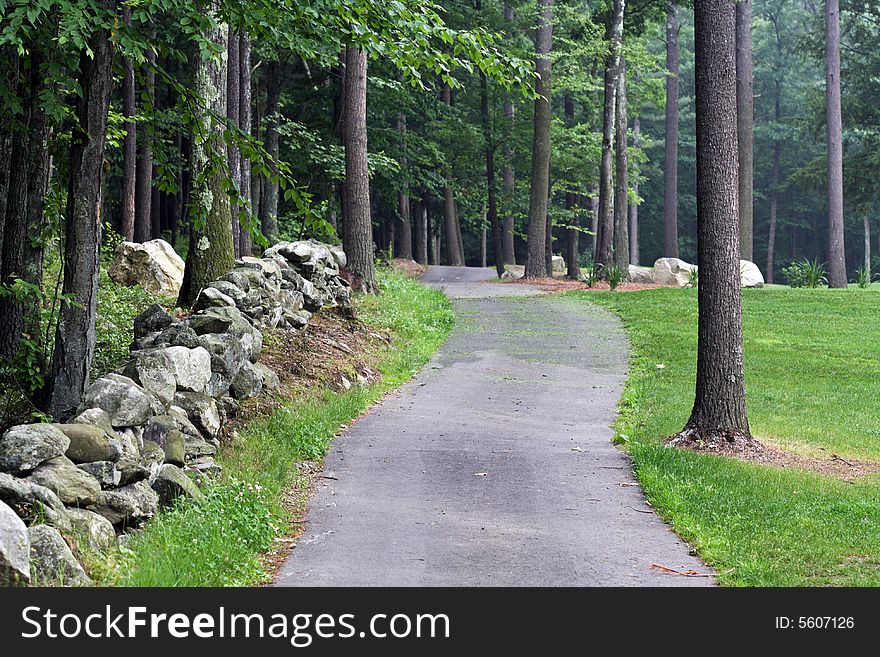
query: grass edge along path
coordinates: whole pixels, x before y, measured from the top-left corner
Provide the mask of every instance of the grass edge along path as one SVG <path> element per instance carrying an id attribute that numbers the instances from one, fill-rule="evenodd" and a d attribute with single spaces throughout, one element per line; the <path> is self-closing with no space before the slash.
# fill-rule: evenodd
<path id="1" fill-rule="evenodd" d="M 633 355 L 616 425 L 616 437 L 633 459 L 634 469 L 649 501 L 681 537 L 693 545 L 702 558 L 719 571 L 721 584 L 747 586 L 880 586 L 880 478 L 873 476 L 850 482 L 794 469 L 781 469 L 664 447 L 661 440 L 682 427 L 693 402 L 696 332 L 696 291 L 686 290 L 658 290 L 625 294 L 571 293 L 562 302 L 593 302 L 619 315 L 629 334 Z M 792 360 L 791 351 L 815 352 L 810 357 L 823 358 L 810 333 L 828 320 L 826 341 L 839 341 L 858 334 L 863 338 L 852 349 L 868 349 L 862 318 L 872 298 L 848 291 L 744 291 L 746 373 L 753 430 L 759 438 L 776 415 L 773 404 L 784 404 L 777 414 L 784 413 L 791 431 L 797 431 L 798 409 L 813 409 L 802 421 L 807 424 L 824 410 L 831 430 L 851 408 L 831 407 L 827 398 L 816 397 L 812 385 L 799 385 L 797 377 L 784 383 L 780 377 L 791 376 L 789 364 L 775 363 L 774 352 L 783 360 Z M 783 341 L 797 340 L 793 327 L 800 325 L 803 344 L 791 344 L 783 351 Z M 806 330 L 796 314 L 812 318 L 812 330 Z M 831 363 L 842 357 L 840 351 L 828 354 Z M 752 356 L 771 359 L 756 364 Z"/>
<path id="2" fill-rule="evenodd" d="M 393 340 L 378 365 L 382 377 L 370 386 L 354 386 L 350 391 L 339 393 L 324 389 L 244 427 L 232 449 L 225 450 L 219 461 L 224 467 L 223 477 L 205 487 L 205 499 L 199 502 L 185 501 L 157 515 L 119 551 L 103 563 L 90 563 L 99 584 L 129 586 L 244 586 L 267 582 L 268 576 L 263 558 L 290 530 L 291 512 L 284 498 L 293 492 L 303 506 L 307 501 L 310 478 L 299 470 L 302 462 L 320 463 L 338 430 L 363 413 L 382 396 L 412 378 L 447 339 L 454 320 L 450 302 L 440 291 L 432 290 L 400 274 L 385 270 L 380 273 L 381 295 L 357 299 L 359 317 L 370 329 L 387 331 Z"/>

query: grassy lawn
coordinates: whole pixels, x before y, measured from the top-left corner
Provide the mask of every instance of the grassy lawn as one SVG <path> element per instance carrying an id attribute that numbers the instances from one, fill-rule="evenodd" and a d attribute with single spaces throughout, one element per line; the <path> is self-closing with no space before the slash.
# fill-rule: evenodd
<path id="1" fill-rule="evenodd" d="M 684 538 L 695 545 L 701 555 L 722 573 L 721 582 L 732 585 L 880 585 L 880 477 L 867 477 L 852 483 L 801 471 L 774 469 L 728 459 L 666 449 L 660 441 L 683 427 L 692 408 L 696 357 L 696 291 L 665 289 L 630 293 L 569 293 L 568 299 L 592 301 L 619 314 L 628 329 L 635 356 L 622 403 L 617 433 L 628 436 L 627 446 L 650 501 Z M 744 291 L 744 334 L 749 417 L 754 435 L 768 443 L 808 455 L 880 460 L 880 333 L 875 321 L 879 298 L 862 290 L 811 290 L 767 289 Z"/>
<path id="2" fill-rule="evenodd" d="M 267 577 L 261 559 L 290 528 L 290 495 L 301 505 L 305 504 L 309 479 L 297 466 L 302 461 L 320 461 L 337 432 L 385 393 L 411 378 L 447 338 L 453 322 L 451 306 L 445 296 L 401 275 L 385 271 L 381 273 L 382 295 L 358 299 L 359 317 L 372 329 L 387 331 L 393 339 L 377 364 L 382 378 L 371 386 L 356 386 L 342 394 L 325 389 L 311 392 L 309 396 L 247 426 L 221 456 L 224 476 L 206 490 L 206 499 L 199 503 L 183 502 L 173 509 L 159 514 L 109 563 L 98 566 L 99 583 L 129 586 L 242 586 L 263 582 Z"/>

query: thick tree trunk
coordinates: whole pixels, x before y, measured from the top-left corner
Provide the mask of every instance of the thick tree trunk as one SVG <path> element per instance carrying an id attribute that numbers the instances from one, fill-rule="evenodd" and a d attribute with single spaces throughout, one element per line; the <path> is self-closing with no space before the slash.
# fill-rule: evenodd
<path id="1" fill-rule="evenodd" d="M 252 130 L 252 48 L 249 36 L 245 33 L 241 33 L 239 50 L 240 66 L 239 105 L 239 127 L 245 134 L 250 135 Z M 252 254 L 254 243 L 250 225 L 252 221 L 253 208 L 251 204 L 241 210 L 248 215 L 245 224 L 240 226 L 240 249 L 241 255 L 248 256 Z M 252 195 L 251 187 L 252 185 L 251 162 L 239 155 L 241 196 L 249 203 Z"/>
<path id="2" fill-rule="evenodd" d="M 537 77 L 535 88 L 538 97 L 535 102 L 529 215 L 528 224 L 528 249 L 525 276 L 538 278 L 546 276 L 547 268 L 547 240 L 553 237 L 547 233 L 548 217 L 550 158 L 551 145 L 550 140 L 552 85 L 552 74 L 550 54 L 552 49 L 553 11 L 553 0 L 539 0 L 539 14 L 536 35 L 536 71 Z"/>
<path id="3" fill-rule="evenodd" d="M 410 212 L 410 201 L 408 177 L 408 164 L 406 152 L 407 134 L 407 115 L 401 112 L 397 117 L 397 129 L 398 135 L 401 140 L 403 156 L 402 160 L 403 173 L 405 180 L 404 189 L 399 193 L 398 208 L 401 228 L 399 238 L 399 248 L 398 257 L 407 260 L 413 260 L 412 237 L 412 226 Z"/>
<path id="4" fill-rule="evenodd" d="M 629 227 L 630 249 L 630 263 L 637 266 L 640 264 L 639 223 L 639 204 L 637 200 L 629 205 Z M 634 136 L 633 145 L 637 150 L 640 146 L 641 129 L 640 126 L 640 120 L 637 116 L 634 120 Z M 639 193 L 639 181 L 637 176 L 632 184 L 634 196 L 638 199 Z"/>
<path id="5" fill-rule="evenodd" d="M 222 134 L 224 127 L 208 115 L 199 117 L 202 126 L 193 137 L 191 166 L 193 191 L 191 200 L 193 220 L 186 269 L 178 303 L 182 306 L 189 306 L 205 286 L 233 268 L 235 260 L 232 230 L 230 200 L 223 187 L 224 177 L 222 172 L 210 170 L 211 157 L 228 157 Z M 219 117 L 227 116 L 227 68 L 213 58 L 196 57 L 193 90 L 205 102 L 207 111 Z M 205 32 L 205 38 L 224 52 L 228 47 L 229 29 L 227 25 L 221 24 Z M 213 0 L 208 10 L 215 16 L 219 9 L 219 0 Z"/>
<path id="6" fill-rule="evenodd" d="M 64 272 L 62 293 L 73 297 L 77 303 L 63 303 L 60 310 L 51 369 L 52 373 L 45 395 L 45 410 L 58 421 L 65 421 L 76 408 L 89 381 L 89 373 L 95 348 L 101 208 L 101 193 L 108 114 L 113 83 L 113 59 L 114 49 L 109 29 L 99 29 L 93 33 L 89 41 L 90 58 L 84 51 L 80 59 L 80 81 L 81 94 L 76 107 L 78 123 L 73 133 L 70 150 L 68 195 L 65 216 Z M 113 11 L 117 5 L 116 0 L 101 0 L 102 9 Z"/>
<path id="7" fill-rule="evenodd" d="M 828 189 L 828 225 L 829 229 L 828 252 L 828 284 L 830 288 L 847 288 L 844 237 L 843 160 L 840 67 L 840 27 L 839 0 L 826 0 L 825 10 L 826 28 L 826 91 L 827 113 Z"/>
<path id="8" fill-rule="evenodd" d="M 628 114 L 626 84 L 626 60 L 621 56 L 618 71 L 618 86 L 616 110 L 615 146 L 616 168 L 614 203 L 614 251 L 613 260 L 616 265 L 626 271 L 630 261 L 629 250 L 630 246 L 628 224 L 629 219 L 628 204 L 628 189 L 629 185 L 628 162 Z"/>
<path id="9" fill-rule="evenodd" d="M 123 145 L 123 175 L 122 179 L 120 232 L 126 240 L 131 241 L 135 239 L 135 209 L 137 170 L 137 127 L 133 119 L 136 113 L 136 87 L 134 65 L 131 58 L 125 58 L 124 63 L 123 94 L 123 115 L 126 119 L 124 126 L 126 133 Z M 123 10 L 125 25 L 131 26 L 131 9 L 126 6 Z"/>
<path id="10" fill-rule="evenodd" d="M 227 90 L 227 111 L 226 116 L 230 126 L 237 128 L 240 123 L 240 89 L 241 81 L 240 36 L 238 32 L 230 30 L 227 48 L 227 70 L 226 74 Z M 236 188 L 241 189 L 241 161 L 239 149 L 233 145 L 227 145 L 227 153 L 230 177 Z M 239 218 L 240 207 L 237 203 L 231 202 L 231 228 L 233 239 L 234 251 L 236 258 L 242 256 L 240 242 L 241 230 Z"/>
<path id="11" fill-rule="evenodd" d="M 740 257 L 744 260 L 753 261 L 753 134 L 754 127 L 752 20 L 752 0 L 737 0 L 736 13 L 736 60 L 737 82 L 737 112 L 739 180 L 740 226 Z"/>
<path id="12" fill-rule="evenodd" d="M 153 239 L 152 205 L 153 195 L 152 183 L 153 177 L 153 164 L 151 137 L 149 129 L 139 130 L 137 142 L 136 214 L 135 219 L 135 241 L 142 243 Z M 156 56 L 154 51 L 148 50 L 146 68 L 144 74 L 145 88 L 144 92 L 147 98 L 147 102 L 152 112 L 155 102 L 155 70 Z"/>
<path id="13" fill-rule="evenodd" d="M 672 4 L 667 17 L 666 32 L 667 45 L 666 50 L 666 65 L 667 69 L 666 88 L 665 143 L 664 175 L 664 243 L 663 256 L 679 258 L 678 231 L 678 145 L 679 117 L 679 85 L 680 69 L 678 7 Z"/>
<path id="14" fill-rule="evenodd" d="M 682 440 L 721 443 L 749 439 L 744 380 L 738 227 L 738 177 L 736 124 L 730 119 L 736 113 L 736 91 L 735 6 L 731 0 L 705 0 L 695 4 L 697 165 L 697 210 L 700 281 L 698 290 L 699 320 L 696 396 L 692 414 L 680 437 Z"/>
<path id="15" fill-rule="evenodd" d="M 605 67 L 605 87 L 602 140 L 602 156 L 600 166 L 599 212 L 596 263 L 606 269 L 612 264 L 614 240 L 614 195 L 612 170 L 614 157 L 616 120 L 617 114 L 618 79 L 621 56 L 625 5 L 624 0 L 614 0 L 612 19 L 609 33 L 611 48 Z"/>
<path id="16" fill-rule="evenodd" d="M 343 237 L 343 245 L 348 257 L 348 270 L 358 279 L 355 286 L 366 292 L 371 293 L 377 291 L 375 269 L 370 198 L 366 117 L 367 107 L 367 52 L 357 47 L 348 47 L 346 54 L 344 121 L 346 175 L 345 186 L 345 209 Z"/>
<path id="17" fill-rule="evenodd" d="M 497 204 L 497 185 L 495 167 L 495 145 L 492 133 L 492 123 L 489 108 L 488 82 L 486 74 L 481 72 L 480 76 L 481 86 L 481 109 L 486 165 L 487 193 L 488 205 L 487 212 L 492 233 L 493 253 L 493 259 L 498 277 L 502 276 L 504 272 L 503 244 Z M 485 254 L 485 223 L 484 221 L 483 236 L 483 254 Z M 486 266 L 484 257 L 483 267 Z"/>
<path id="18" fill-rule="evenodd" d="M 444 202 L 444 218 L 447 266 L 464 266 L 464 259 L 455 202 L 454 192 L 451 186 L 452 171 L 448 168 L 444 173 L 446 185 L 443 190 Z M 452 102 L 451 88 L 445 84 L 441 84 L 441 100 L 446 106 L 451 106 Z"/>
<path id="19" fill-rule="evenodd" d="M 49 155 L 48 151 L 49 125 L 48 119 L 40 106 L 40 97 L 45 88 L 42 51 L 38 45 L 31 43 L 29 59 L 18 75 L 17 95 L 20 100 L 22 112 L 10 126 L 12 133 L 8 156 L 9 169 L 6 188 L 4 215 L 0 215 L 3 239 L 0 243 L 0 284 L 14 284 L 16 277 L 38 288 L 42 285 L 43 251 L 41 240 L 45 227 L 44 200 L 47 189 Z M 14 295 L 0 295 L 0 357 L 10 359 L 20 350 L 23 334 L 36 341 L 40 338 L 39 300 L 30 298 L 22 299 Z"/>

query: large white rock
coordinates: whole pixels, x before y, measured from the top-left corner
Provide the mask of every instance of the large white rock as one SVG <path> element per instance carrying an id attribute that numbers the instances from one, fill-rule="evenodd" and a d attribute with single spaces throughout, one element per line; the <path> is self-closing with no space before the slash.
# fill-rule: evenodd
<path id="1" fill-rule="evenodd" d="M 566 262 L 562 256 L 553 255 L 552 258 L 552 270 L 554 274 L 564 274 L 567 270 Z"/>
<path id="2" fill-rule="evenodd" d="M 691 272 L 697 269 L 697 266 L 688 263 L 678 258 L 661 258 L 656 261 L 654 267 L 654 282 L 659 285 L 677 287 L 681 288 L 686 286 L 690 283 Z"/>
<path id="3" fill-rule="evenodd" d="M 627 279 L 629 282 L 639 284 L 654 284 L 654 270 L 649 267 L 644 267 L 630 264 L 629 267 L 629 271 Z"/>
<path id="4" fill-rule="evenodd" d="M 142 244 L 123 242 L 117 247 L 114 260 L 109 271 L 110 278 L 117 283 L 128 286 L 139 284 L 150 293 L 177 296 L 182 285 L 185 263 L 169 243 L 159 238 Z"/>
<path id="5" fill-rule="evenodd" d="M 30 543 L 28 531 L 24 523 L 14 511 L 4 502 L 0 501 L 0 585 L 5 586 L 21 583 L 27 583 L 30 578 Z"/>
<path id="6" fill-rule="evenodd" d="M 764 278 L 759 268 L 755 263 L 744 260 L 740 260 L 741 283 L 741 287 L 746 288 L 760 288 L 764 286 L 765 282 Z"/>

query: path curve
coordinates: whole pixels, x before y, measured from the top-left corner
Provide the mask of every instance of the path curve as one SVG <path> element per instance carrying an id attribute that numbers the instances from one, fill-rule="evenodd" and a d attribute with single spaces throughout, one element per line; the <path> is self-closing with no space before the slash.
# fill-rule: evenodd
<path id="1" fill-rule="evenodd" d="M 545 294 L 530 286 L 493 284 L 494 270 L 431 267 L 423 280 L 444 289 L 453 300 L 458 322 L 448 342 L 418 376 L 336 439 L 326 459 L 324 475 L 310 503 L 306 531 L 280 572 L 276 586 L 706 586 L 713 580 L 664 573 L 650 567 L 655 563 L 677 570 L 709 570 L 648 506 L 633 477 L 629 459 L 610 444 L 614 414 L 627 371 L 628 344 L 617 318 L 594 305 Z"/>

